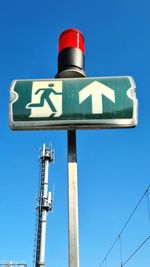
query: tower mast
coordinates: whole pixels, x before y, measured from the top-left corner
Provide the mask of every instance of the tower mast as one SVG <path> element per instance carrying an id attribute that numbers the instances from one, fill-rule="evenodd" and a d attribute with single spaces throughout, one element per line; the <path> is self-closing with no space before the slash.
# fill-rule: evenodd
<path id="1" fill-rule="evenodd" d="M 43 147 L 40 153 L 40 163 L 41 167 L 40 176 L 40 182 L 39 186 L 40 186 L 38 194 L 37 216 L 36 240 L 35 245 L 35 267 L 44 267 L 45 265 L 45 253 L 46 235 L 46 231 L 47 215 L 48 211 L 52 210 L 52 196 L 51 192 L 48 192 L 48 171 L 49 165 L 53 160 L 53 150 L 50 148 L 46 148 L 44 143 Z"/>

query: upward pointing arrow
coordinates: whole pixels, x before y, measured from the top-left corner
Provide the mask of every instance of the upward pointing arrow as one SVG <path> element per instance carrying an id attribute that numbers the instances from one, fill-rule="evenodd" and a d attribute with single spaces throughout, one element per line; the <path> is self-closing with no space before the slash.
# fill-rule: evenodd
<path id="1" fill-rule="evenodd" d="M 109 99 L 114 103 L 115 103 L 115 94 L 113 90 L 105 85 L 97 81 L 95 81 L 90 84 L 82 89 L 79 93 L 79 103 L 81 103 L 86 100 L 89 96 L 91 96 L 92 104 L 92 113 L 95 114 L 101 114 L 103 113 L 103 109 L 102 96 L 103 95 L 107 97 Z"/>

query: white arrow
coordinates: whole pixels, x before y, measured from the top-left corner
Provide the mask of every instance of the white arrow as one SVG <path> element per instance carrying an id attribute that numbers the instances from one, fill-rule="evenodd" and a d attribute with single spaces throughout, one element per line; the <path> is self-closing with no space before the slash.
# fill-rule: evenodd
<path id="1" fill-rule="evenodd" d="M 92 113 L 95 114 L 101 114 L 103 113 L 103 109 L 102 96 L 103 95 L 110 99 L 111 101 L 115 103 L 115 94 L 113 90 L 105 85 L 97 81 L 95 81 L 90 84 L 82 89 L 79 93 L 79 103 L 81 103 L 87 99 L 90 95 L 92 98 Z"/>

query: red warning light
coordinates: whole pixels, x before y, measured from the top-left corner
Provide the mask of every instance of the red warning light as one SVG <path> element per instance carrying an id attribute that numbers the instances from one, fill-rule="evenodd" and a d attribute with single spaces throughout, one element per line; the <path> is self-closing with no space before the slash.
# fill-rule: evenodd
<path id="1" fill-rule="evenodd" d="M 59 52 L 58 57 L 58 71 L 55 77 L 58 78 L 75 78 L 84 77 L 86 76 L 84 70 L 84 38 L 82 33 L 78 30 L 73 28 L 69 28 L 61 33 L 59 37 L 59 43 L 58 48 Z"/>
<path id="2" fill-rule="evenodd" d="M 79 30 L 73 28 L 69 28 L 71 29 L 68 29 L 61 33 L 60 37 L 59 38 L 59 54 L 63 49 L 68 48 L 79 48 L 84 54 L 84 38 L 82 34 Z"/>

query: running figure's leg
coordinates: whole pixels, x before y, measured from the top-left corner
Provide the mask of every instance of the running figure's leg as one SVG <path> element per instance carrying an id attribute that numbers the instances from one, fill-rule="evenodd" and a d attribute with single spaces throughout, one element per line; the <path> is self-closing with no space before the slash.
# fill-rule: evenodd
<path id="1" fill-rule="evenodd" d="M 45 97 L 41 96 L 40 103 L 32 103 L 27 106 L 29 107 L 43 107 L 44 105 L 44 101 Z"/>
<path id="2" fill-rule="evenodd" d="M 47 96 L 46 100 L 52 111 L 52 112 L 56 113 L 57 111 L 50 98 L 48 97 Z"/>

